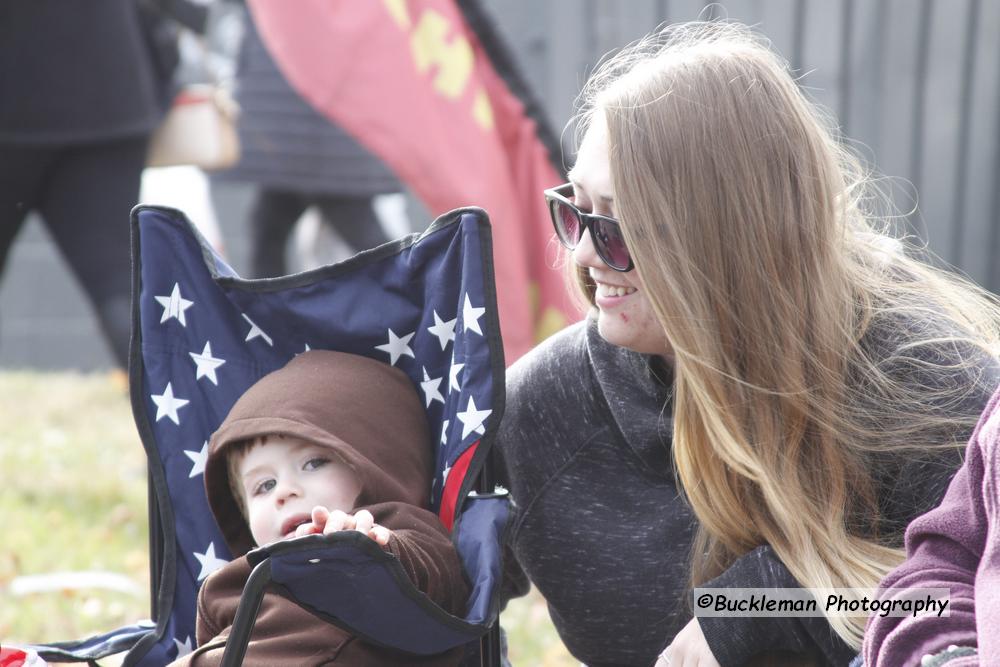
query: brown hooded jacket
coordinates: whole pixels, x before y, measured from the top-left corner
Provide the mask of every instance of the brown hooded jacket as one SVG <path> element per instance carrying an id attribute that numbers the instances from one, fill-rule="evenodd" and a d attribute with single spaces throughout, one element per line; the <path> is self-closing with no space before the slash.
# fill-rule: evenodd
<path id="1" fill-rule="evenodd" d="M 244 555 L 256 545 L 230 489 L 226 449 L 236 443 L 264 435 L 294 436 L 330 448 L 356 472 L 362 488 L 354 510 L 369 509 L 377 522 L 393 531 L 386 550 L 395 555 L 414 584 L 433 601 L 453 615 L 464 616 L 468 590 L 451 538 L 436 515 L 427 510 L 432 477 L 433 455 L 425 414 L 411 381 L 402 372 L 383 363 L 355 355 L 319 350 L 302 353 L 281 369 L 262 378 L 239 399 L 212 438 L 204 476 L 210 506 L 235 560 L 207 577 L 198 595 L 197 650 L 177 663 L 200 667 L 219 664 L 250 567 Z M 243 665 L 457 665 L 463 649 L 428 658 L 407 655 L 369 644 L 316 616 L 274 590 L 265 594 Z"/>

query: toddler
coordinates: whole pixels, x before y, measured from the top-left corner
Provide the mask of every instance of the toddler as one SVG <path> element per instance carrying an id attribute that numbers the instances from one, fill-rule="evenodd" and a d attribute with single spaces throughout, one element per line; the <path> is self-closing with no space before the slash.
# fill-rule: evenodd
<path id="1" fill-rule="evenodd" d="M 426 417 L 412 382 L 399 370 L 365 357 L 330 351 L 308 351 L 254 384 L 236 403 L 211 440 L 205 474 L 209 504 L 235 560 L 208 576 L 198 595 L 197 650 L 174 664 L 202 666 L 219 664 L 250 569 L 245 554 L 255 546 L 309 534 L 359 530 L 397 558 L 416 587 L 449 613 L 463 616 L 468 590 L 458 556 L 440 519 L 428 509 L 433 460 Z M 271 589 L 264 596 L 244 662 L 248 665 L 458 665 L 463 648 L 428 657 L 408 655 L 369 643 L 325 621 Z"/>

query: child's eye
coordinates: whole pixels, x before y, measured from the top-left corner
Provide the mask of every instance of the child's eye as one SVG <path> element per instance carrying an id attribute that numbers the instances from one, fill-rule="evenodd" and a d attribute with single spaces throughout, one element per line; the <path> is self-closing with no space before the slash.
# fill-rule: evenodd
<path id="1" fill-rule="evenodd" d="M 276 481 L 273 479 L 266 479 L 257 484 L 254 488 L 252 492 L 253 496 L 258 496 L 266 493 L 273 489 L 276 485 Z"/>
<path id="2" fill-rule="evenodd" d="M 303 466 L 303 470 L 315 470 L 320 468 L 329 463 L 329 459 L 322 457 L 316 457 L 308 460 Z"/>

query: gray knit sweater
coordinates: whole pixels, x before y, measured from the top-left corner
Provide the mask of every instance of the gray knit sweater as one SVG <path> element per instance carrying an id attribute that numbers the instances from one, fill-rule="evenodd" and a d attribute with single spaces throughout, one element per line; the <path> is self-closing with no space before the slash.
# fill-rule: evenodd
<path id="1" fill-rule="evenodd" d="M 678 493 L 670 454 L 672 433 L 671 377 L 658 377 L 648 357 L 606 343 L 592 321 L 579 323 L 550 338 L 508 370 L 507 406 L 497 442 L 507 481 L 517 507 L 509 544 L 515 561 L 508 569 L 506 596 L 525 592 L 524 573 L 547 600 L 552 620 L 569 651 L 590 667 L 652 664 L 658 654 L 690 619 L 689 560 L 695 521 L 692 511 Z M 855 653 L 834 634 L 823 618 L 725 618 L 699 620 L 711 648 L 721 666 L 738 665 L 765 651 L 788 650 L 815 654 L 823 663 L 845 665 Z M 886 516 L 879 532 L 897 534 L 902 545 L 902 528 L 914 517 L 936 505 L 960 461 L 960 449 L 942 448 L 945 453 L 929 461 L 891 455 L 878 464 L 879 500 Z M 738 560 L 708 587 L 796 587 L 795 579 L 766 544 Z M 958 377 L 936 370 L 930 376 L 956 389 L 944 409 L 975 421 L 999 376 L 995 362 L 984 356 L 973 377 Z M 921 382 L 925 358 L 900 370 L 901 375 Z M 955 433 L 942 436 L 964 442 L 969 433 Z"/>

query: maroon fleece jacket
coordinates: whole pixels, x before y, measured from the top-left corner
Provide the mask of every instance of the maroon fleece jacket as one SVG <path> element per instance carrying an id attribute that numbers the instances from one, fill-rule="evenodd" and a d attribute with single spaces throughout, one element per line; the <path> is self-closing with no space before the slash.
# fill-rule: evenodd
<path id="1" fill-rule="evenodd" d="M 889 617 L 872 616 L 867 626 L 864 644 L 864 663 L 869 667 L 901 667 L 921 664 L 922 656 L 938 654 L 951 645 L 978 647 L 978 656 L 958 658 L 947 663 L 948 667 L 1000 664 L 1000 552 L 1000 391 L 990 400 L 968 445 L 965 463 L 957 473 L 940 505 L 912 522 L 906 533 L 907 559 L 883 580 L 882 588 L 950 588 L 949 616 Z"/>

